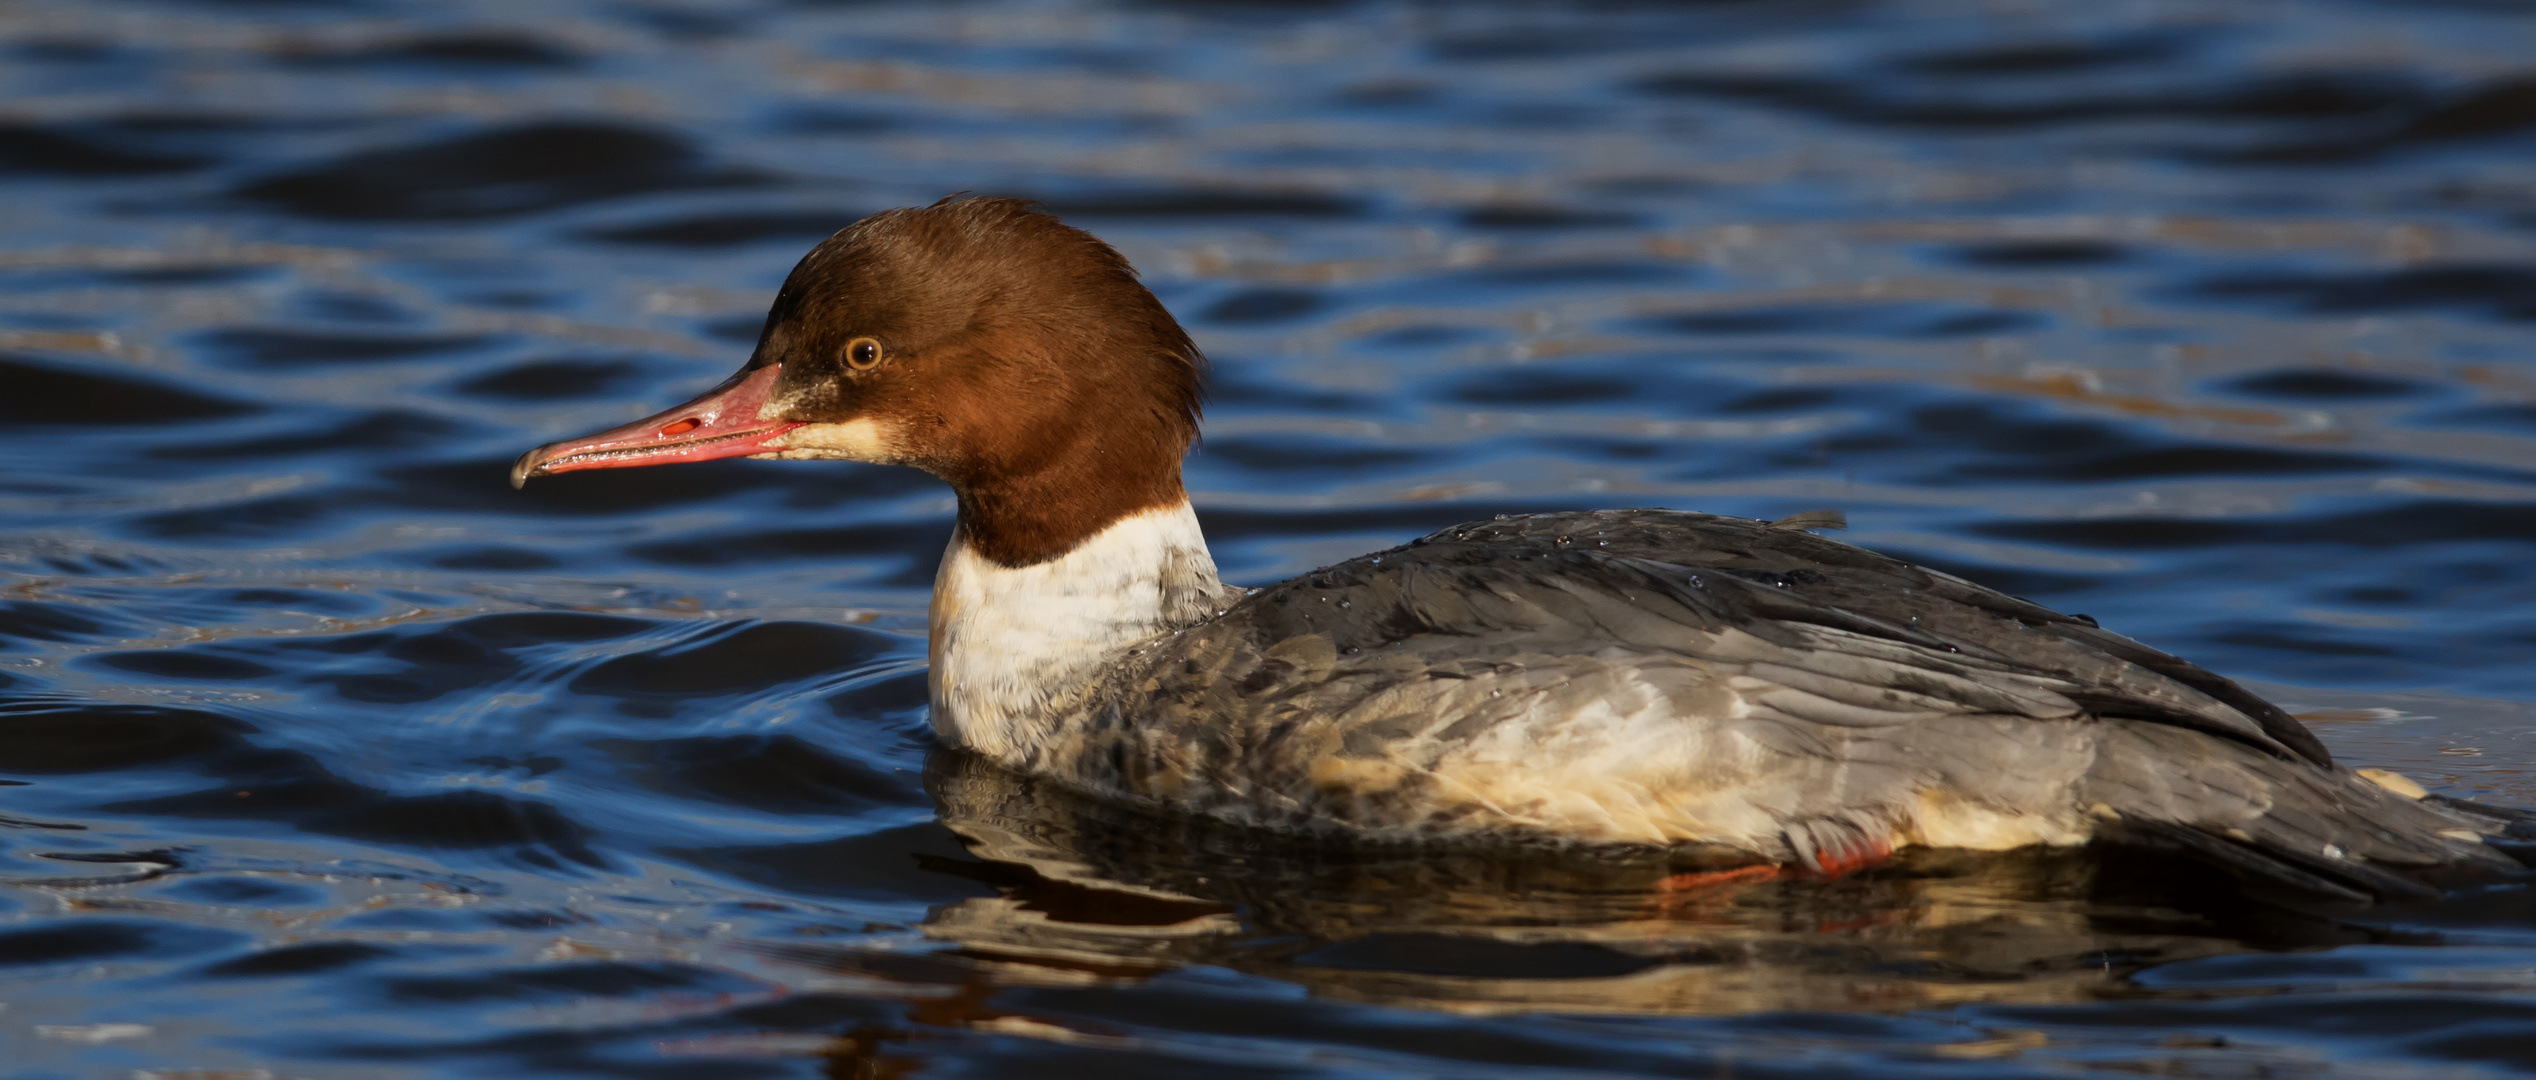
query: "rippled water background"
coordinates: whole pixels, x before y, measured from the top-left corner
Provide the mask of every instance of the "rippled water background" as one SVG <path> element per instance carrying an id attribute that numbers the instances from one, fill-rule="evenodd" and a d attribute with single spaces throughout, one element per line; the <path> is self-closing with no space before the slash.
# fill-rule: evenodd
<path id="1" fill-rule="evenodd" d="M 923 722 L 923 595 L 953 507 L 918 474 L 833 464 L 736 462 L 503 483 L 517 452 L 681 401 L 743 359 L 773 287 L 808 244 L 860 214 L 965 190 L 1034 196 L 1125 250 L 1216 361 L 1215 395 L 1189 486 L 1230 578 L 1258 584 L 1473 516 L 1551 508 L 1654 504 L 1762 516 L 1841 507 L 1857 540 L 2065 608 L 2254 684 L 2309 717 L 2349 762 L 2400 768 L 2451 794 L 2536 803 L 2536 13 L 2519 3 L 1759 1 L 1678 4 L 484 2 L 0 0 L 0 1051 L 0 1077 L 1519 1076 L 2465 1076 L 2536 1070 L 2536 899 L 2511 888 L 2358 913 L 2256 903 L 2173 866 L 2080 856 L 1916 856 L 1867 875 L 1663 894 L 1643 863 L 1318 852 L 1103 812 L 932 752 Z"/>

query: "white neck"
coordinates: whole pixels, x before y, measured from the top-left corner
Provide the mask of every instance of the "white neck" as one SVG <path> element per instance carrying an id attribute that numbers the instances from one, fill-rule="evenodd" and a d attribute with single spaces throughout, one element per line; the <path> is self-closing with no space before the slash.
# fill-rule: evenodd
<path id="1" fill-rule="evenodd" d="M 931 606 L 930 633 L 932 725 L 945 741 L 1012 765 L 1026 765 L 1046 749 L 1042 744 L 1097 673 L 1138 641 L 1212 617 L 1227 600 L 1192 509 L 1185 501 L 1122 518 L 1057 559 L 1021 568 L 1003 567 L 975 553 L 957 528 L 937 574 Z"/>

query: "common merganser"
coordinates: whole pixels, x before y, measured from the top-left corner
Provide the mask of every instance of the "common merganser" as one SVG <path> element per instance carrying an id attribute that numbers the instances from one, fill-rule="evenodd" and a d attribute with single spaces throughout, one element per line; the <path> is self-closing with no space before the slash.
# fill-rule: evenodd
<path id="1" fill-rule="evenodd" d="M 1259 590 L 1221 583 L 1181 482 L 1181 463 L 1197 433 L 1203 356 L 1115 249 L 1018 199 L 975 197 L 882 212 L 839 231 L 800 260 L 776 296 L 748 364 L 699 398 L 635 423 L 528 451 L 512 478 L 741 456 L 914 465 L 948 482 L 959 507 L 930 607 L 931 723 L 945 744 L 1109 799 L 1274 828 L 1381 842 L 1505 841 L 1727 848 L 1767 862 L 1840 873 L 1910 844 L 1988 849 L 2120 839 L 2161 843 L 2263 878 L 2351 899 L 2426 894 L 2432 870 L 2519 871 L 2510 838 L 2536 835 L 2516 814 L 2431 796 L 2401 775 L 2343 769 L 2296 719 L 2226 679 L 2093 623 L 1811 533 L 1836 514 L 1769 522 L 1651 509 L 1521 515 L 1461 525 Z"/>

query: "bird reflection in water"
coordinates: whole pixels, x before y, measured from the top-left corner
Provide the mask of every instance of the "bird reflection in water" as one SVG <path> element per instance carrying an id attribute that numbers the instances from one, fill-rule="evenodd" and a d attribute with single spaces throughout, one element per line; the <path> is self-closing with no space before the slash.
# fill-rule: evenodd
<path id="1" fill-rule="evenodd" d="M 777 969 L 800 973 L 796 988 L 910 998 L 912 1022 L 1095 1046 L 1129 1039 L 1095 1024 L 997 1007 L 998 992 L 1017 988 L 1127 987 L 1194 966 L 1211 966 L 1299 986 L 1323 998 L 1464 1014 L 1738 1015 L 1779 1011 L 1905 1011 L 1975 1003 L 2046 1004 L 2138 995 L 2128 976 L 2151 965 L 2251 948 L 2299 948 L 2371 939 L 2382 933 L 2336 919 L 2332 908 L 2291 897 L 2254 897 L 2213 872 L 2119 850 L 1983 852 L 1913 850 L 1868 870 L 1836 877 L 1750 873 L 1691 852 L 1328 847 L 1200 820 L 1164 819 L 1090 800 L 955 752 L 933 754 L 926 785 L 972 859 L 921 856 L 929 869 L 989 884 L 997 893 L 937 907 L 918 930 L 928 947 L 898 950 L 790 942 L 746 946 Z M 921 1033 L 865 1028 L 826 1049 L 845 1075 L 885 1075 L 893 1043 Z"/>

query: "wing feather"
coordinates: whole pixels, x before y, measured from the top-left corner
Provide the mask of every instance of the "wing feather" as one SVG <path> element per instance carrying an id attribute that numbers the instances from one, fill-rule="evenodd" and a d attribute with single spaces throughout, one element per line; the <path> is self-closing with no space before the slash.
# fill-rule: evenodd
<path id="1" fill-rule="evenodd" d="M 1071 773 L 1083 787 L 1259 823 L 1405 840 L 1531 829 L 1548 838 L 1728 843 L 1829 868 L 1907 842 L 1989 846 L 2072 841 L 2109 816 L 2260 852 L 2242 861 L 2394 895 L 2401 886 L 2332 852 L 2396 868 L 2441 860 L 2439 823 L 2336 770 L 2297 721 L 2217 675 L 2102 629 L 1969 583 L 1805 533 L 1705 514 L 1628 511 L 1522 517 L 1464 526 L 1259 591 L 1217 618 L 1139 652 L 1062 744 L 1078 748 Z"/>

